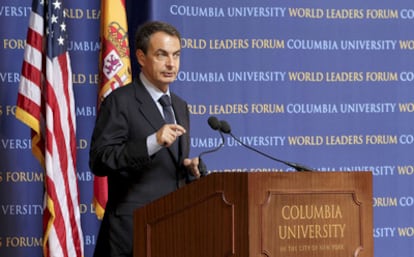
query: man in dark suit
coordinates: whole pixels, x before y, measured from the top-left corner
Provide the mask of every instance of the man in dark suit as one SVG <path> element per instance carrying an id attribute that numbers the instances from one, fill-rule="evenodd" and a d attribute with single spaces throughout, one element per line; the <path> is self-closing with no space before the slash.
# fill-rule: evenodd
<path id="1" fill-rule="evenodd" d="M 136 35 L 136 56 L 142 70 L 139 76 L 133 83 L 117 89 L 108 96 L 101 105 L 92 137 L 90 152 L 90 167 L 95 176 L 108 176 L 108 200 L 104 217 L 101 225 L 95 250 L 94 257 L 132 256 L 133 230 L 133 210 L 175 190 L 189 181 L 200 176 L 198 168 L 199 158 L 189 159 L 189 114 L 187 103 L 169 90 L 169 84 L 174 81 L 178 73 L 180 61 L 181 41 L 179 32 L 171 25 L 161 22 L 149 22 L 139 28 Z M 168 114 L 169 107 L 164 107 L 160 99 L 164 95 L 170 96 L 173 112 Z"/>

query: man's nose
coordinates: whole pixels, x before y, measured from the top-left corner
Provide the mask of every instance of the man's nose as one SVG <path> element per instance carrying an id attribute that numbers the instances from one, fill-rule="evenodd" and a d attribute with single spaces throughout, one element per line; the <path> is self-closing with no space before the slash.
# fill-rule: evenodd
<path id="1" fill-rule="evenodd" d="M 174 64 L 174 60 L 173 56 L 168 56 L 166 62 L 166 63 L 168 66 L 172 66 Z"/>

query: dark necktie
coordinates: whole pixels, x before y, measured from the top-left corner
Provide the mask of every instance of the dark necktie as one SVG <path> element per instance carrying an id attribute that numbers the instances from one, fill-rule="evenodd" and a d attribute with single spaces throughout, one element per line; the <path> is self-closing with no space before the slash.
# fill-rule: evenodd
<path id="1" fill-rule="evenodd" d="M 170 98 L 168 95 L 163 95 L 160 99 L 159 97 L 159 101 L 163 108 L 164 118 L 165 122 L 168 124 L 175 124 L 175 121 L 172 106 Z"/>
<path id="2" fill-rule="evenodd" d="M 165 122 L 168 124 L 174 124 L 176 123 L 174 117 L 173 110 L 170 98 L 168 95 L 163 95 L 159 100 L 159 101 L 163 108 L 164 118 Z M 178 142 L 179 138 L 177 138 L 177 139 L 170 147 L 170 149 L 177 161 L 178 159 Z"/>

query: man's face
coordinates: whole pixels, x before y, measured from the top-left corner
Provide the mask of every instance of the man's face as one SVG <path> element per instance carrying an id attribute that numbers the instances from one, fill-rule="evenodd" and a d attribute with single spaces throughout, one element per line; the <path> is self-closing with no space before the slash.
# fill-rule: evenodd
<path id="1" fill-rule="evenodd" d="M 136 54 L 138 61 L 141 66 L 141 70 L 149 81 L 158 88 L 164 92 L 168 89 L 168 85 L 175 80 L 178 73 L 180 62 L 180 55 L 181 45 L 179 40 L 176 36 L 171 36 L 163 32 L 156 32 L 151 36 L 147 54 L 143 54 L 142 50 L 137 50 Z"/>

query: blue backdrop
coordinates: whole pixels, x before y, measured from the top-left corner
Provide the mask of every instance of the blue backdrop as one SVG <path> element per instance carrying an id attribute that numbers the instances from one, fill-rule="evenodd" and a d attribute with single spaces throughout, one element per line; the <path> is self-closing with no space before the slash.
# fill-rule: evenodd
<path id="1" fill-rule="evenodd" d="M 182 62 L 181 71 L 172 89 L 190 103 L 192 129 L 191 134 L 192 156 L 218 145 L 222 138 L 208 127 L 206 120 L 212 115 L 228 121 L 234 134 L 247 144 L 280 159 L 299 162 L 320 171 L 372 171 L 374 176 L 374 237 L 376 257 L 414 257 L 413 239 L 414 229 L 413 157 L 414 131 L 413 127 L 414 97 L 414 9 L 411 1 L 329 1 L 325 0 L 303 1 L 262 1 L 232 0 L 224 1 L 150 0 L 144 1 L 127 1 L 130 36 L 132 40 L 136 26 L 146 19 L 160 19 L 174 24 L 182 33 Z M 32 154 L 29 129 L 14 117 L 20 71 L 31 4 L 30 0 L 2 0 L 0 11 L 0 60 L 0 256 L 41 256 L 42 225 L 42 170 Z M 68 26 L 76 102 L 78 150 L 78 175 L 81 194 L 83 231 L 85 240 L 85 257 L 92 256 L 99 224 L 91 205 L 92 193 L 92 175 L 88 166 L 89 142 L 96 114 L 97 78 L 98 71 L 100 0 L 85 1 L 67 1 Z M 292 171 L 289 167 L 265 158 L 242 147 L 226 136 L 223 149 L 204 158 L 211 172 Z M 134 75 L 138 68 L 133 58 Z"/>

